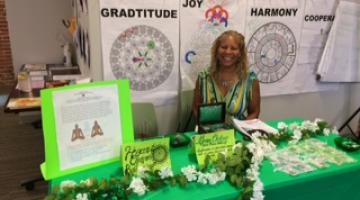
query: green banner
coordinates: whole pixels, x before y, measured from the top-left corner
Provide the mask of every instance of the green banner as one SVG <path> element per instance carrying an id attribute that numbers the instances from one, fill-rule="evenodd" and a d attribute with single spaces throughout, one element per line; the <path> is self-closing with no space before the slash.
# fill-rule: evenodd
<path id="1" fill-rule="evenodd" d="M 205 160 L 206 156 L 210 156 L 211 160 L 215 160 L 217 157 L 218 153 L 220 153 L 226 151 L 231 151 L 232 148 L 235 144 L 234 130 L 232 128 L 231 130 L 219 131 L 219 132 L 197 135 L 195 135 L 193 140 L 195 147 L 195 151 L 197 159 L 199 165 L 202 166 L 205 164 Z"/>
<path id="2" fill-rule="evenodd" d="M 165 167 L 171 168 L 171 163 L 169 151 L 169 138 L 162 138 L 158 139 L 153 139 L 145 141 L 138 142 L 131 144 L 124 144 L 122 147 L 121 154 L 123 170 L 124 174 L 127 173 L 133 174 L 137 173 L 139 167 L 147 168 L 152 171 L 159 170 Z"/>

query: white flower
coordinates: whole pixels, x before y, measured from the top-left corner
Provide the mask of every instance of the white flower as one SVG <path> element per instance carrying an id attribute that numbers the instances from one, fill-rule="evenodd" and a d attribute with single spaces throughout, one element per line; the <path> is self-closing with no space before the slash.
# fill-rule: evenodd
<path id="1" fill-rule="evenodd" d="M 141 196 L 145 194 L 148 189 L 146 185 L 144 183 L 142 179 L 137 177 L 138 178 L 133 178 L 128 189 L 133 189 L 131 190 L 139 196 Z"/>
<path id="2" fill-rule="evenodd" d="M 318 123 L 309 122 L 311 121 L 307 120 L 305 121 L 304 121 L 300 127 L 300 129 L 305 130 L 309 130 L 313 132 L 317 131 L 318 129 L 319 131 L 319 128 L 317 124 Z"/>
<path id="3" fill-rule="evenodd" d="M 290 126 L 290 130 L 291 128 L 293 130 L 298 129 L 299 125 L 297 123 L 294 123 L 290 124 L 289 128 Z"/>
<path id="4" fill-rule="evenodd" d="M 283 122 L 279 122 L 277 126 L 277 127 L 279 130 L 283 130 L 288 128 L 288 125 L 287 124 Z"/>
<path id="5" fill-rule="evenodd" d="M 289 142 L 292 144 L 296 144 L 302 137 L 302 133 L 299 129 L 295 129 L 293 133 L 292 139 L 293 140 Z"/>
<path id="6" fill-rule="evenodd" d="M 146 176 L 146 174 L 149 170 L 149 168 L 141 166 L 140 165 L 137 169 L 137 175 L 142 178 L 145 178 Z"/>
<path id="7" fill-rule="evenodd" d="M 324 122 L 326 121 L 320 118 L 316 118 L 314 121 L 314 123 L 318 124 L 319 123 Z"/>
<path id="8" fill-rule="evenodd" d="M 207 179 L 208 177 L 208 181 L 210 185 L 214 185 L 218 182 L 218 178 L 217 174 L 213 173 L 209 173 Z"/>
<path id="9" fill-rule="evenodd" d="M 258 178 L 259 174 L 259 170 L 258 165 L 251 165 L 251 167 L 246 170 L 246 177 L 251 180 L 256 180 Z M 255 166 L 257 167 L 254 167 Z"/>
<path id="10" fill-rule="evenodd" d="M 208 182 L 210 185 L 214 185 L 218 182 L 220 181 L 224 181 L 226 177 L 226 173 L 221 171 L 216 171 L 214 168 L 212 171 L 211 169 L 211 173 L 206 173 L 207 178 Z"/>
<path id="11" fill-rule="evenodd" d="M 259 179 L 257 179 L 254 184 L 253 189 L 255 191 L 262 191 L 264 188 L 264 186 L 261 180 Z"/>
<path id="12" fill-rule="evenodd" d="M 255 181 L 254 185 L 253 186 L 253 195 L 251 199 L 252 200 L 263 200 L 264 198 L 263 192 L 262 192 L 264 189 L 264 187 L 262 182 L 258 177 Z"/>
<path id="13" fill-rule="evenodd" d="M 169 177 L 173 177 L 173 173 L 171 169 L 169 167 L 165 167 L 161 169 L 159 173 L 159 175 L 161 178 L 162 179 L 168 178 Z"/>
<path id="14" fill-rule="evenodd" d="M 197 172 L 194 165 L 188 165 L 190 166 L 184 167 L 182 168 L 181 171 L 186 177 L 189 182 L 197 180 Z"/>
<path id="15" fill-rule="evenodd" d="M 78 193 L 76 196 L 76 200 L 88 200 L 88 197 L 86 193 Z"/>
<path id="16" fill-rule="evenodd" d="M 262 135 L 259 131 L 255 131 L 251 136 L 252 139 L 256 138 L 256 139 L 262 136 Z"/>
<path id="17" fill-rule="evenodd" d="M 236 148 L 240 148 L 241 149 L 243 145 L 242 143 L 236 143 L 233 147 L 232 149 L 234 152 Z"/>
<path id="18" fill-rule="evenodd" d="M 60 185 L 60 187 L 63 191 L 64 188 L 74 188 L 76 186 L 76 182 L 69 180 L 64 180 L 66 181 L 62 181 Z"/>
<path id="19" fill-rule="evenodd" d="M 207 174 L 205 174 L 201 172 L 198 173 L 198 178 L 197 182 L 204 184 L 207 184 L 207 176 L 208 178 Z"/>
<path id="20" fill-rule="evenodd" d="M 263 200 L 264 199 L 264 195 L 263 195 L 262 191 L 254 191 L 253 193 L 253 197 L 249 199 L 252 200 Z"/>
<path id="21" fill-rule="evenodd" d="M 331 132 L 336 135 L 339 135 L 339 133 L 336 127 L 334 126 Z"/>
<path id="22" fill-rule="evenodd" d="M 247 149 L 252 153 L 254 153 L 256 149 L 256 147 L 255 143 L 250 143 L 246 145 Z"/>
<path id="23" fill-rule="evenodd" d="M 90 179 L 86 179 L 85 181 L 83 180 L 80 181 L 80 184 L 84 184 L 88 187 L 91 187 L 93 183 Z"/>
<path id="24" fill-rule="evenodd" d="M 253 159 L 261 162 L 262 161 L 265 154 L 264 150 L 263 150 L 259 145 L 254 153 L 253 151 Z"/>
<path id="25" fill-rule="evenodd" d="M 330 134 L 330 129 L 326 128 L 324 128 L 323 133 L 326 137 L 327 136 Z"/>

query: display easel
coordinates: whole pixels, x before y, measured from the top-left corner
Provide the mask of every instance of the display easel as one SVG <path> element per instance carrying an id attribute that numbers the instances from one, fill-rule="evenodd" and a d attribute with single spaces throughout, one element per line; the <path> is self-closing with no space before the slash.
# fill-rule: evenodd
<path id="1" fill-rule="evenodd" d="M 358 107 L 356 111 L 350 116 L 338 130 L 340 132 L 346 127 L 350 130 L 351 134 L 356 138 L 360 139 L 360 135 L 356 135 L 352 129 L 349 125 L 349 124 L 354 117 L 360 112 L 360 107 Z"/>
<path id="2" fill-rule="evenodd" d="M 25 187 L 26 190 L 29 191 L 33 190 L 35 186 L 36 181 L 37 182 L 44 181 L 44 179 L 40 174 L 38 177 L 28 180 L 21 182 L 20 186 L 23 187 Z"/>

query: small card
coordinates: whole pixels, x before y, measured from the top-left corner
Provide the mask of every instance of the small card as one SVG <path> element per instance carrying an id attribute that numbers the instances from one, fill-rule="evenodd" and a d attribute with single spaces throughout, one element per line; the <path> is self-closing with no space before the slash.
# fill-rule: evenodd
<path id="1" fill-rule="evenodd" d="M 123 144 L 122 147 L 121 152 L 122 166 L 124 174 L 128 173 L 132 174 L 136 173 L 138 168 L 141 167 L 147 168 L 154 171 L 156 170 L 160 170 L 165 167 L 171 168 L 171 163 L 169 151 L 169 138 L 161 138 L 159 139 L 154 139 L 135 143 L 131 144 Z"/>
<path id="2" fill-rule="evenodd" d="M 203 166 L 205 163 L 205 159 L 207 155 L 210 156 L 211 160 L 216 160 L 218 153 L 219 153 L 232 150 L 232 148 L 235 144 L 234 130 L 230 128 L 230 130 L 221 131 L 213 133 L 203 134 L 199 135 L 195 135 L 194 138 L 195 151 L 199 166 Z"/>

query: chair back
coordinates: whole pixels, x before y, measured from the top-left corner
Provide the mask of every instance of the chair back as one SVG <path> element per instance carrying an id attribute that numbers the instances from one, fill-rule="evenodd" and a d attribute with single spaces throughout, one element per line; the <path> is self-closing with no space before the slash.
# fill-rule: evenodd
<path id="1" fill-rule="evenodd" d="M 192 113 L 193 98 L 194 94 L 194 90 L 184 90 L 186 91 L 181 91 L 180 96 L 180 106 L 178 130 L 176 131 L 181 132 L 193 131 L 195 127 L 195 120 Z"/>
<path id="2" fill-rule="evenodd" d="M 147 138 L 154 137 L 158 135 L 158 128 L 156 116 L 155 111 L 155 109 L 152 103 L 132 103 L 133 120 L 135 139 Z"/>

